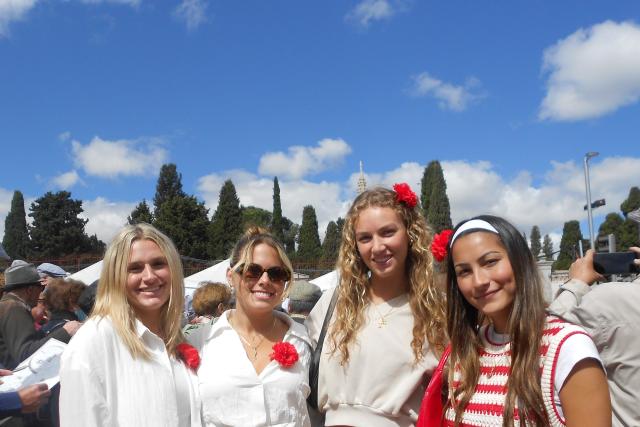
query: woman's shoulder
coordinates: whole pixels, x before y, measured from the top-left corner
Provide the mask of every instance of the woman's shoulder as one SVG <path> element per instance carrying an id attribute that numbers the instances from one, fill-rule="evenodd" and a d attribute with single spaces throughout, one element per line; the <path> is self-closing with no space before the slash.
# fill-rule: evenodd
<path id="1" fill-rule="evenodd" d="M 337 288 L 330 288 L 323 292 L 323 293 L 306 320 L 305 323 L 309 336 L 314 346 L 318 339 L 322 325 L 327 314 L 334 293 L 337 292 Z"/>
<path id="2" fill-rule="evenodd" d="M 84 323 L 70 341 L 65 351 L 65 358 L 70 358 L 79 357 L 85 359 L 84 355 L 88 354 L 92 360 L 107 351 L 106 346 L 117 336 L 110 319 L 101 317 L 92 317 Z"/>

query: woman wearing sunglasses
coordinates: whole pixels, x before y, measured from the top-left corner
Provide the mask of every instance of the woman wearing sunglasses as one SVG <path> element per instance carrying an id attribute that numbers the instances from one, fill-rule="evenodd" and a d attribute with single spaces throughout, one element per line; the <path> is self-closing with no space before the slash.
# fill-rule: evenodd
<path id="1" fill-rule="evenodd" d="M 293 321 L 286 315 L 275 310 L 282 300 L 293 273 L 291 264 L 281 244 L 269 234 L 258 228 L 250 228 L 237 243 L 232 252 L 227 276 L 236 293 L 236 309 L 225 312 L 214 324 L 207 324 L 189 335 L 188 339 L 200 352 L 202 362 L 198 372 L 203 408 L 203 422 L 209 426 L 263 426 L 267 425 L 290 426 L 310 426 L 305 397 L 309 394 L 308 374 L 311 346 L 304 326 Z"/>

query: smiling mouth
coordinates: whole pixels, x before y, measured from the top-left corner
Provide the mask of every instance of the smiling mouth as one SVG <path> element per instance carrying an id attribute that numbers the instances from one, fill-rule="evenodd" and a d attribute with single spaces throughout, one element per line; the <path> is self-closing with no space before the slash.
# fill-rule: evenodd
<path id="1" fill-rule="evenodd" d="M 493 295 L 499 291 L 501 289 L 497 289 L 490 291 L 483 294 L 475 298 L 480 299 L 484 299 L 489 297 Z"/>
<path id="2" fill-rule="evenodd" d="M 251 291 L 251 292 L 256 298 L 261 299 L 269 299 L 275 296 L 275 294 L 274 292 L 270 292 L 259 290 L 257 291 Z"/>
<path id="3" fill-rule="evenodd" d="M 139 289 L 137 292 L 141 294 L 155 294 L 159 292 L 163 287 L 165 285 L 158 285 L 158 286 L 146 288 L 144 289 Z"/>
<path id="4" fill-rule="evenodd" d="M 382 258 L 375 258 L 372 260 L 374 264 L 379 265 L 385 265 L 389 263 L 389 261 L 393 258 L 390 256 Z"/>

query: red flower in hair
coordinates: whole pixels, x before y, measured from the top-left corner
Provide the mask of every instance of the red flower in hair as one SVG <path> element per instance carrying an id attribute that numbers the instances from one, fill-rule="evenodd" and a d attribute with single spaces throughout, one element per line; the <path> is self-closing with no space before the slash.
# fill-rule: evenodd
<path id="1" fill-rule="evenodd" d="M 278 342 L 273 345 L 272 349 L 273 351 L 270 355 L 270 359 L 278 362 L 282 367 L 287 368 L 291 367 L 298 361 L 299 357 L 298 353 L 295 346 L 288 342 Z"/>
<path id="2" fill-rule="evenodd" d="M 198 352 L 196 348 L 186 343 L 180 343 L 176 348 L 179 357 L 185 364 L 188 367 L 195 372 L 198 368 L 200 364 L 200 357 Z"/>
<path id="3" fill-rule="evenodd" d="M 448 253 L 449 245 L 449 241 L 454 230 L 449 229 L 445 229 L 440 233 L 435 235 L 431 244 L 431 251 L 435 259 L 439 262 L 444 260 Z"/>
<path id="4" fill-rule="evenodd" d="M 398 183 L 393 185 L 393 189 L 396 193 L 396 202 L 403 202 L 410 208 L 414 208 L 417 204 L 418 199 L 415 193 L 411 190 L 410 186 L 406 183 Z"/>

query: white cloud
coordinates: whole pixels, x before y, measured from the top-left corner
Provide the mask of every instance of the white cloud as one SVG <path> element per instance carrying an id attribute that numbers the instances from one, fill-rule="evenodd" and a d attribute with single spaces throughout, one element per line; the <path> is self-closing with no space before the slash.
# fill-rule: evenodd
<path id="1" fill-rule="evenodd" d="M 97 4 L 106 3 L 119 4 L 128 5 L 134 7 L 138 7 L 142 0 L 81 0 L 82 3 L 89 4 Z"/>
<path id="2" fill-rule="evenodd" d="M 207 20 L 206 11 L 208 5 L 205 0 L 182 0 L 180 4 L 175 8 L 173 14 L 176 19 L 183 22 L 189 31 L 195 30 Z"/>
<path id="3" fill-rule="evenodd" d="M 114 178 L 121 175 L 128 176 L 156 174 L 161 166 L 166 160 L 168 156 L 167 152 L 162 146 L 162 141 L 157 139 L 131 140 L 122 140 L 108 141 L 95 136 L 88 145 L 83 145 L 76 140 L 72 141 L 72 149 L 74 157 L 74 162 L 77 167 L 81 168 L 89 175 L 97 176 L 105 178 Z"/>
<path id="4" fill-rule="evenodd" d="M 71 133 L 68 131 L 66 131 L 59 134 L 58 137 L 59 140 L 64 142 L 70 140 L 71 138 Z"/>
<path id="5" fill-rule="evenodd" d="M 398 168 L 382 173 L 364 173 L 367 186 L 370 189 L 377 186 L 382 186 L 390 188 L 396 183 L 405 182 L 409 184 L 416 194 L 419 194 L 421 181 L 424 170 L 424 166 L 416 162 L 406 162 L 401 164 Z M 348 186 L 352 193 L 356 193 L 359 176 L 359 172 L 351 174 L 349 179 Z"/>
<path id="6" fill-rule="evenodd" d="M 76 183 L 81 182 L 80 178 L 75 169 L 70 171 L 61 174 L 53 178 L 51 182 L 54 186 L 63 190 L 66 190 L 74 186 Z"/>
<path id="7" fill-rule="evenodd" d="M 426 72 L 413 77 L 413 87 L 409 90 L 413 96 L 422 97 L 429 96 L 436 99 L 440 108 L 457 112 L 464 111 L 473 102 L 485 96 L 480 91 L 480 84 L 479 80 L 473 77 L 468 78 L 464 85 L 455 85 L 444 82 L 432 76 Z"/>
<path id="8" fill-rule="evenodd" d="M 346 15 L 345 19 L 361 27 L 366 28 L 373 22 L 391 18 L 397 11 L 397 7 L 394 7 L 389 0 L 362 0 Z"/>
<path id="9" fill-rule="evenodd" d="M 84 218 L 88 218 L 89 220 L 85 227 L 86 232 L 89 236 L 96 234 L 99 239 L 108 244 L 115 235 L 127 222 L 128 217 L 137 204 L 130 202 L 116 202 L 110 201 L 102 197 L 98 197 L 93 200 L 84 200 L 82 204 L 84 212 L 78 216 Z"/>
<path id="10" fill-rule="evenodd" d="M 9 36 L 9 24 L 13 21 L 18 21 L 24 19 L 26 15 L 36 4 L 37 0 L 0 0 L 0 38 Z"/>
<path id="11" fill-rule="evenodd" d="M 543 71 L 548 73 L 547 93 L 540 107 L 539 118 L 552 120 L 567 121 L 595 118 L 611 113 L 624 106 L 636 103 L 640 97 L 640 26 L 632 22 L 615 23 L 609 20 L 586 29 L 580 29 L 544 51 Z"/>
<path id="12" fill-rule="evenodd" d="M 300 146 L 293 146 L 288 148 L 288 153 L 280 152 L 270 152 L 263 155 L 260 160 L 259 165 L 259 173 L 263 175 L 277 176 L 281 178 L 297 180 L 306 176 L 318 173 L 341 164 L 346 156 L 351 153 L 352 149 L 343 139 L 331 139 L 327 138 L 318 142 L 318 145 L 314 147 Z"/>

